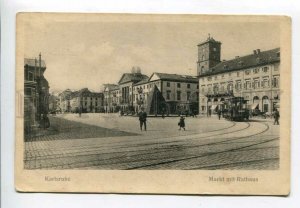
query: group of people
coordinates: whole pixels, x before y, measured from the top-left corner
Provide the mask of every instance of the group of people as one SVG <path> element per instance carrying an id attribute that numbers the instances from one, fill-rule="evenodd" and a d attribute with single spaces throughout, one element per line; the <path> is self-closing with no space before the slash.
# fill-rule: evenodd
<path id="1" fill-rule="evenodd" d="M 143 129 L 144 126 L 144 131 L 147 131 L 147 114 L 144 110 L 144 108 L 142 108 L 138 115 L 139 116 L 140 128 L 141 132 Z M 179 130 L 183 129 L 185 132 L 185 118 L 182 116 L 180 116 L 180 119 L 178 123 L 179 129 Z M 164 116 L 163 117 L 164 119 Z"/>

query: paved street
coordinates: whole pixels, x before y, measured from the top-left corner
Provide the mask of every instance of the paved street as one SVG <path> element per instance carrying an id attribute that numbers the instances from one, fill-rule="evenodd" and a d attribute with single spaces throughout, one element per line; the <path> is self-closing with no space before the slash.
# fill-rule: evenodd
<path id="1" fill-rule="evenodd" d="M 116 114 L 84 114 L 80 117 L 76 114 L 65 114 L 52 117 L 50 115 L 51 127 L 44 135 L 36 137 L 25 143 L 25 158 L 24 163 L 26 169 L 277 169 L 279 165 L 279 126 L 274 126 L 270 120 L 259 119 L 246 122 L 237 122 L 227 121 L 223 119 L 219 120 L 215 117 L 207 118 L 186 118 L 186 131 L 179 131 L 177 124 L 180 118 L 176 117 L 160 118 L 148 118 L 147 131 L 140 131 L 137 117 L 120 117 Z"/>

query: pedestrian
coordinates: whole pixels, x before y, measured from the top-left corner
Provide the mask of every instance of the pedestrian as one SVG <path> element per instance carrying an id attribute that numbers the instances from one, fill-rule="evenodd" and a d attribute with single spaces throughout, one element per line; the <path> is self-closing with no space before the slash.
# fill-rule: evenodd
<path id="1" fill-rule="evenodd" d="M 147 118 L 147 114 L 148 113 L 144 112 L 144 108 L 141 108 L 141 112 L 139 114 L 140 128 L 141 132 L 142 130 L 143 125 L 144 127 L 145 132 L 147 129 L 146 124 Z"/>
<path id="2" fill-rule="evenodd" d="M 183 128 L 185 132 L 185 118 L 181 115 L 178 125 L 179 127 L 179 129 L 180 131 L 182 127 Z"/>
<path id="3" fill-rule="evenodd" d="M 48 117 L 47 114 L 42 114 L 42 117 L 40 125 L 41 128 L 46 129 L 50 127 L 50 122 Z"/>
<path id="4" fill-rule="evenodd" d="M 274 115 L 274 126 L 275 124 L 279 125 L 279 119 L 280 115 L 278 110 L 276 109 L 275 108 Z"/>
<path id="5" fill-rule="evenodd" d="M 218 116 L 219 120 L 220 120 L 222 112 L 219 108 L 218 110 Z"/>
<path id="6" fill-rule="evenodd" d="M 82 107 L 79 107 L 79 117 L 81 117 L 82 109 Z"/>

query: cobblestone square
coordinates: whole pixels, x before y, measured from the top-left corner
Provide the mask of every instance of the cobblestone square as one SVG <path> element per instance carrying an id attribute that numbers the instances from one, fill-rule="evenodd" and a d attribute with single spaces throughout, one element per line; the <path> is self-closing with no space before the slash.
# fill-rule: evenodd
<path id="1" fill-rule="evenodd" d="M 64 114 L 50 117 L 51 125 L 49 132 L 42 136 L 36 137 L 25 143 L 24 160 L 25 169 L 118 169 L 122 170 L 135 169 L 202 169 L 206 170 L 217 169 L 279 169 L 279 126 L 267 119 L 253 119 L 248 122 L 237 122 L 229 121 L 215 117 L 186 117 L 186 131 L 179 131 L 177 125 L 179 117 L 149 117 L 147 124 L 148 131 L 140 131 L 138 117 L 125 116 L 121 117 L 117 114 L 82 114 L 80 118 L 78 114 Z"/>

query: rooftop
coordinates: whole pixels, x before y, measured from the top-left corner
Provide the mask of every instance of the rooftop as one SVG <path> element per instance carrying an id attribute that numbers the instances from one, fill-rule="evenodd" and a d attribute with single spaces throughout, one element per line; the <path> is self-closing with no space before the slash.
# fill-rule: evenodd
<path id="1" fill-rule="evenodd" d="M 142 80 L 149 78 L 148 76 L 140 73 L 124 73 L 121 78 L 119 82 L 117 83 L 122 84 L 130 82 L 136 83 Z"/>
<path id="2" fill-rule="evenodd" d="M 24 58 L 24 66 L 27 65 L 33 67 L 37 66 L 38 68 L 39 66 L 39 59 L 29 58 Z M 41 67 L 46 68 L 46 65 L 44 60 L 41 60 Z"/>
<path id="3" fill-rule="evenodd" d="M 191 82 L 198 82 L 198 78 L 196 76 L 186 75 L 172 74 L 164 73 L 154 72 L 152 76 L 150 78 L 155 74 L 162 80 L 178 81 Z"/>
<path id="4" fill-rule="evenodd" d="M 274 49 L 268 50 L 266 51 L 254 50 L 254 53 L 245 56 L 239 57 L 229 60 L 220 62 L 220 63 L 215 66 L 211 68 L 206 72 L 198 77 L 202 77 L 221 73 L 232 71 L 258 66 L 269 64 L 269 63 L 280 62 L 280 48 L 276 48 Z"/>

